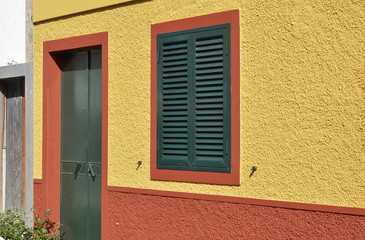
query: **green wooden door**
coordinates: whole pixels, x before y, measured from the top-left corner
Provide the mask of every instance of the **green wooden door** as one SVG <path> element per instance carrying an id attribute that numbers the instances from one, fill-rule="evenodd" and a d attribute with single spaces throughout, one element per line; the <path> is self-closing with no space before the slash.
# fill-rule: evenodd
<path id="1" fill-rule="evenodd" d="M 102 93 L 101 72 L 101 49 L 89 50 L 62 54 L 62 91 L 61 120 L 61 225 L 62 223 L 61 231 L 65 233 L 64 239 L 100 239 L 101 225 L 101 134 Z"/>

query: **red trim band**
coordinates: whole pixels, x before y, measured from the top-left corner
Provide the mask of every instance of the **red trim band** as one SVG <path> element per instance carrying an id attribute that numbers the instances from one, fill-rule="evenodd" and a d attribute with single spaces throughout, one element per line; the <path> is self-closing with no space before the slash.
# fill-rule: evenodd
<path id="1" fill-rule="evenodd" d="M 226 202 L 254 205 L 270 207 L 274 207 L 299 210 L 314 211 L 334 213 L 352 215 L 356 215 L 365 216 L 365 208 L 358 208 L 324 205 L 314 204 L 282 201 L 248 198 L 227 196 L 211 195 L 206 194 L 188 193 L 167 191 L 147 189 L 132 188 L 126 187 L 108 186 L 106 190 L 110 191 L 141 194 L 171 197 L 213 201 Z"/>
<path id="2" fill-rule="evenodd" d="M 304 203 L 292 202 L 269 200 L 248 198 L 225 196 L 203 194 L 189 193 L 167 191 L 147 189 L 131 188 L 127 187 L 111 186 L 107 186 L 107 191 L 121 192 L 126 193 L 132 193 L 139 194 L 160 196 L 192 199 L 225 202 L 237 203 L 270 207 L 274 207 L 299 210 L 314 211 L 334 213 L 341 214 L 354 215 L 365 216 L 365 208 L 359 208 L 336 206 L 325 205 Z M 34 184 L 42 184 L 42 179 L 34 179 Z"/>
<path id="3" fill-rule="evenodd" d="M 42 179 L 34 179 L 34 184 L 42 184 L 43 180 L 42 182 Z"/>

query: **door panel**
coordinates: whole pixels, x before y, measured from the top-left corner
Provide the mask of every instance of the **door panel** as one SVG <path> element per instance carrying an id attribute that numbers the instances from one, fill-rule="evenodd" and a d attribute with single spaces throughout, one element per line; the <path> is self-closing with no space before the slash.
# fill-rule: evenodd
<path id="1" fill-rule="evenodd" d="M 81 52 L 83 53 L 69 54 L 65 56 L 65 66 L 62 72 L 62 97 L 61 120 L 61 131 L 62 161 L 65 160 L 83 162 L 87 162 L 87 154 L 88 114 L 88 71 L 87 67 L 88 60 L 88 56 L 87 52 Z"/>
<path id="2" fill-rule="evenodd" d="M 82 174 L 84 175 L 79 174 L 75 180 L 73 174 L 63 174 L 62 179 L 61 219 L 62 227 L 62 232 L 65 232 L 65 239 L 85 239 L 84 234 L 87 230 L 87 225 L 86 221 L 80 219 L 86 219 L 87 215 L 85 203 L 87 203 L 87 174 Z M 75 164 L 69 163 L 73 165 Z"/>
<path id="3" fill-rule="evenodd" d="M 100 209 L 101 203 L 101 190 L 100 192 L 101 186 L 101 171 L 97 171 L 96 173 L 97 175 L 93 181 L 89 181 L 89 202 L 88 221 L 88 228 L 89 238 L 87 239 L 100 239 L 101 233 L 101 213 Z M 99 209 L 99 211 L 95 211 L 92 209 Z M 95 168 L 94 166 L 94 170 L 95 172 Z M 93 227 L 96 226 L 98 227 Z"/>
<path id="4" fill-rule="evenodd" d="M 100 233 L 101 223 L 100 219 L 101 213 L 101 134 L 101 106 L 102 102 L 101 93 L 101 50 L 93 50 L 67 53 L 63 55 L 62 82 L 61 133 L 61 224 L 63 225 L 61 231 L 65 232 L 64 239 L 100 239 Z"/>
<path id="5" fill-rule="evenodd" d="M 22 111 L 22 83 L 18 81 L 6 83 L 6 118 L 4 144 L 3 146 L 6 151 L 5 166 L 6 170 L 5 185 L 5 209 L 11 209 L 15 208 L 19 210 L 23 207 L 22 197 L 23 199 L 22 189 L 24 189 L 23 182 L 24 175 L 22 163 L 22 149 L 23 151 L 22 142 L 22 118 L 23 120 Z"/>
<path id="6" fill-rule="evenodd" d="M 101 61 L 101 50 L 90 50 L 89 61 L 90 66 L 89 75 L 89 137 L 88 160 L 95 174 L 95 178 L 90 178 L 89 185 L 89 209 L 100 209 L 101 203 L 101 151 L 102 141 L 101 143 L 102 135 L 101 127 L 102 121 L 102 85 L 101 78 L 102 80 Z M 89 239 L 98 239 L 93 236 L 100 236 L 101 232 L 101 211 L 88 211 L 88 219 Z M 98 226 L 100 227 L 93 227 Z"/>
<path id="7" fill-rule="evenodd" d="M 101 113 L 102 111 L 102 84 L 101 80 L 102 76 L 101 65 L 101 50 L 91 50 L 90 53 L 89 90 L 90 91 L 89 106 L 90 115 L 89 122 L 89 161 L 101 163 L 101 141 L 102 133 L 101 129 L 102 117 Z"/>

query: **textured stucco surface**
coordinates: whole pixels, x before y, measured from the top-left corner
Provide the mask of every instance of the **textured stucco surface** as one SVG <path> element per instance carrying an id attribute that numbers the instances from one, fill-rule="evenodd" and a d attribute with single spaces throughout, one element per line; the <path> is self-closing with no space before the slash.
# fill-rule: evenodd
<path id="1" fill-rule="evenodd" d="M 34 213 L 37 213 L 41 215 L 43 214 L 42 211 L 43 211 L 42 206 L 43 206 L 42 197 L 42 184 L 40 183 L 34 183 L 33 188 L 33 195 Z"/>
<path id="2" fill-rule="evenodd" d="M 34 32 L 34 178 L 42 178 L 42 73 L 43 69 L 42 46 L 45 41 L 105 31 L 109 31 L 108 160 L 108 185 L 118 186 L 221 195 L 356 207 L 365 208 L 365 166 L 364 135 L 365 103 L 364 62 L 365 56 L 364 1 L 349 1 L 310 0 L 305 1 L 203 0 L 156 0 L 152 1 L 137 1 L 35 24 Z M 241 79 L 240 125 L 241 185 L 235 187 L 150 180 L 150 46 L 150 28 L 151 24 L 228 10 L 240 9 Z M 259 169 L 250 177 L 250 168 L 255 164 Z M 137 170 L 137 161 L 143 161 L 142 165 Z"/>
<path id="3" fill-rule="evenodd" d="M 80 0 L 76 1 L 70 0 L 34 0 L 35 2 L 34 6 L 35 6 L 33 14 L 34 18 L 34 22 L 44 21 L 45 20 L 67 15 L 80 12 L 92 10 L 98 8 L 126 2 L 133 1 L 134 0 L 106 0 L 102 1 L 96 0 Z"/>
<path id="4" fill-rule="evenodd" d="M 210 201 L 175 198 L 116 192 L 109 192 L 109 206 L 108 239 L 365 239 L 365 216 L 353 216 L 330 213 L 325 213 L 258 206 Z"/>

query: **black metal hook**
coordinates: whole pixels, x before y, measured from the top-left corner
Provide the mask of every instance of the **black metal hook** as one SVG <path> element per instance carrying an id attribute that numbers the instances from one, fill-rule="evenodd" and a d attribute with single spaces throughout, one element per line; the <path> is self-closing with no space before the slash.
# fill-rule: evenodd
<path id="1" fill-rule="evenodd" d="M 257 171 L 257 166 L 253 166 L 250 170 L 252 171 L 249 176 L 250 178 L 252 176 L 255 171 Z"/>
<path id="2" fill-rule="evenodd" d="M 138 169 L 142 163 L 142 161 L 138 161 L 137 163 L 138 165 L 136 169 L 137 171 Z"/>

